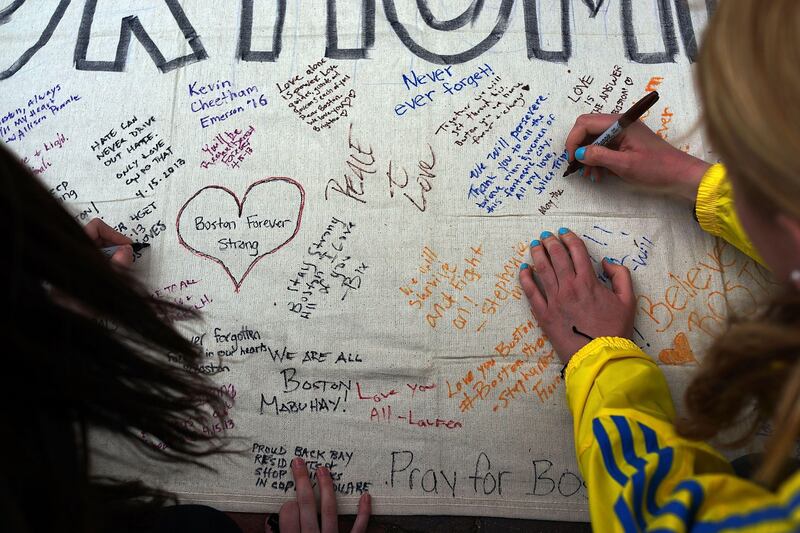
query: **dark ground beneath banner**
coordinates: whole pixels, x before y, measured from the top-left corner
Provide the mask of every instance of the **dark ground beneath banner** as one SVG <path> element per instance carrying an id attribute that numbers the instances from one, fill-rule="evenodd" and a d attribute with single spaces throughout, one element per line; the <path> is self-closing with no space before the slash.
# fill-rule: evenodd
<path id="1" fill-rule="evenodd" d="M 428 516 L 375 516 L 370 519 L 369 533 L 476 533 L 588 533 L 592 531 L 590 524 L 582 523 L 529 520 L 477 517 Z M 263 533 L 266 515 L 253 513 L 227 513 L 241 528 L 244 533 Z M 349 532 L 354 520 L 354 516 L 342 516 L 339 521 L 339 531 Z"/>

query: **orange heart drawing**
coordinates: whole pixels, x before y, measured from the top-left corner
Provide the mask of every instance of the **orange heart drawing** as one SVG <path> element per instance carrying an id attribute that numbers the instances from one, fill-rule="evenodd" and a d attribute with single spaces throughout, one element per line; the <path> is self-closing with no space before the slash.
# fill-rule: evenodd
<path id="1" fill-rule="evenodd" d="M 679 365 L 693 363 L 697 364 L 697 361 L 692 350 L 687 337 L 685 333 L 678 333 L 674 340 L 674 348 L 668 348 L 661 351 L 659 355 L 659 360 L 663 363 L 669 365 Z"/>

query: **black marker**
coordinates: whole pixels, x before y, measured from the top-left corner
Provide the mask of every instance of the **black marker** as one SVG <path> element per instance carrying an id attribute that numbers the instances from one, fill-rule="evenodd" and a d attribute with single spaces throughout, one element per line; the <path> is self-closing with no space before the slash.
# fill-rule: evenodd
<path id="1" fill-rule="evenodd" d="M 640 119 L 659 99 L 659 93 L 654 91 L 648 94 L 634 105 L 616 122 L 597 138 L 591 145 L 602 146 L 606 146 L 615 140 L 626 128 Z M 569 164 L 563 176 L 564 178 L 584 166 L 579 160 L 575 159 Z"/>
<path id="2" fill-rule="evenodd" d="M 116 251 L 122 247 L 127 246 L 131 246 L 134 252 L 138 252 L 146 248 L 150 247 L 150 244 L 144 243 L 133 243 L 129 245 L 118 245 L 101 248 L 101 250 L 107 257 L 112 257 Z"/>

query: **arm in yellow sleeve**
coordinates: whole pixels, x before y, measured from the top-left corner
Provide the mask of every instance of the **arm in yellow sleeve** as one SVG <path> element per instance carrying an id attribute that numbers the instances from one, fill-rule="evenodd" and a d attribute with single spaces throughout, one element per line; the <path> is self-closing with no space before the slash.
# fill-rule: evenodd
<path id="1" fill-rule="evenodd" d="M 745 233 L 734 209 L 731 185 L 726 176 L 726 170 L 723 165 L 718 164 L 709 168 L 702 180 L 698 190 L 695 210 L 699 223 L 704 230 L 712 235 L 720 237 L 763 265 L 763 261 Z"/>
<path id="2" fill-rule="evenodd" d="M 771 492 L 734 474 L 727 460 L 706 443 L 687 440 L 677 434 L 673 425 L 675 412 L 666 381 L 658 365 L 629 340 L 617 338 L 600 338 L 594 340 L 572 357 L 565 373 L 568 403 L 573 415 L 576 451 L 581 471 L 587 484 L 592 524 L 595 531 L 611 532 L 662 531 L 686 532 L 745 531 L 797 531 L 800 527 L 800 474 L 795 475 L 776 492 Z"/>

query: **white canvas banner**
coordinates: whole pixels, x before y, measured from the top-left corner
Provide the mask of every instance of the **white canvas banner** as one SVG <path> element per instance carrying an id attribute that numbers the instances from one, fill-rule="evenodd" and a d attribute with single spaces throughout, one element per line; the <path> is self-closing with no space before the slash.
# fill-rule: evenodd
<path id="1" fill-rule="evenodd" d="M 0 6 L 0 136 L 82 223 L 98 216 L 134 240 L 152 245 L 137 255 L 134 270 L 155 294 L 201 311 L 203 321 L 180 325 L 206 356 L 200 367 L 169 359 L 187 371 L 207 374 L 234 400 L 204 432 L 223 435 L 239 453 L 211 459 L 215 471 L 158 464 L 110 438 L 97 436 L 98 473 L 139 478 L 177 493 L 181 499 L 235 511 L 274 511 L 294 494 L 289 462 L 295 455 L 332 469 L 341 512 L 352 512 L 361 492 L 371 492 L 376 514 L 455 514 L 579 520 L 588 518 L 586 485 L 577 467 L 560 363 L 531 313 L 517 280 L 520 264 L 529 260 L 529 243 L 543 231 L 568 227 L 584 238 L 600 275 L 599 261 L 608 256 L 630 267 L 638 297 L 635 341 L 663 366 L 677 402 L 709 342 L 732 311 L 748 317 L 771 283 L 762 267 L 698 228 L 689 205 L 630 189 L 612 177 L 594 185 L 576 175 L 566 178 L 565 137 L 579 114 L 622 112 L 648 92 L 658 90 L 662 98 L 644 120 L 659 135 L 689 153 L 714 161 L 698 131 L 699 107 L 691 76 L 699 38 L 714 2 L 678 0 L 243 1 L 155 0 L 4 0 Z M 152 436 L 141 435 L 147 446 L 164 446 Z"/>

